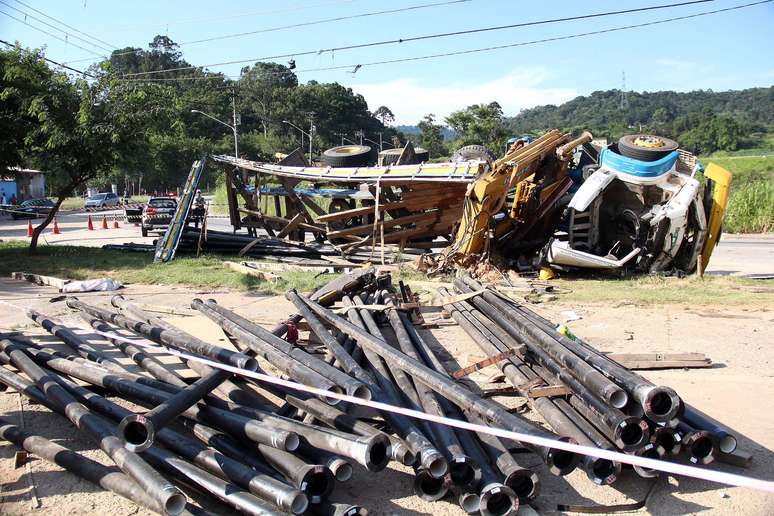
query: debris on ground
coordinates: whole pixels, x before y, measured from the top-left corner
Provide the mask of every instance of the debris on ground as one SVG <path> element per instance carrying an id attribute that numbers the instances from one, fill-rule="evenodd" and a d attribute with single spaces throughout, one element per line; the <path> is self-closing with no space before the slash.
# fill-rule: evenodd
<path id="1" fill-rule="evenodd" d="M 199 510 L 188 500 L 209 497 L 246 514 L 366 514 L 356 495 L 336 487 L 356 475 L 378 475 L 392 461 L 414 468 L 414 493 L 426 500 L 453 499 L 466 513 L 511 516 L 534 500 L 541 486 L 536 460 L 561 477 L 580 467 L 596 485 L 610 485 L 623 476 L 654 478 L 680 461 L 702 466 L 718 461 L 737 465 L 749 463 L 749 456 L 737 449 L 736 433 L 690 405 L 668 386 L 653 384 L 626 366 L 653 357 L 605 354 L 583 340 L 560 333 L 556 325 L 465 274 L 453 281 L 454 292 L 440 287 L 439 302 L 482 352 L 461 369 L 447 361 L 448 352 L 421 332 L 423 303 L 408 286 L 369 266 L 341 275 L 308 296 L 290 289 L 286 295 L 296 312 L 269 330 L 210 299 L 191 299 L 191 308 L 220 327 L 235 349 L 208 342 L 167 321 L 166 313 L 117 294 L 108 307 L 68 296 L 65 305 L 81 318 L 84 325 L 66 324 L 34 309 L 26 315 L 64 345 L 52 350 L 53 340 L 31 334 L 2 336 L 0 343 L 0 382 L 70 420 L 96 443 L 119 469 L 110 469 L 56 443 L 0 419 L 0 435 L 20 447 L 157 513 L 173 514 Z M 114 357 L 89 343 L 96 334 L 140 366 L 142 374 L 132 373 Z M 480 386 L 475 372 L 497 366 L 509 387 Z M 491 398 L 511 394 L 524 399 L 510 408 Z M 521 414 L 526 410 L 540 414 L 550 430 Z M 183 364 L 159 361 L 150 351 L 177 357 Z M 589 447 L 581 455 L 560 444 L 567 441 Z M 494 428 L 524 434 L 518 441 L 496 433 Z M 193 382 L 180 375 L 181 365 L 199 374 Z M 623 453 L 601 456 L 597 450 Z M 633 464 L 633 472 L 622 471 L 625 464 Z M 666 364 L 676 357 L 657 357 Z"/>

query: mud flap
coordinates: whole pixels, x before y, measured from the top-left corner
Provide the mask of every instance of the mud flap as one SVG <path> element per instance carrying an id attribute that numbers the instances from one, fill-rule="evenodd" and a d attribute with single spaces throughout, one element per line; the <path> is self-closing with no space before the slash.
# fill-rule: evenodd
<path id="1" fill-rule="evenodd" d="M 709 217 L 707 223 L 707 235 L 701 251 L 701 272 L 703 273 L 706 268 L 715 247 L 719 239 L 724 215 L 727 207 L 732 174 L 720 166 L 710 162 L 704 173 L 705 177 L 713 182 L 711 202 L 711 206 L 704 206 L 708 209 Z"/>

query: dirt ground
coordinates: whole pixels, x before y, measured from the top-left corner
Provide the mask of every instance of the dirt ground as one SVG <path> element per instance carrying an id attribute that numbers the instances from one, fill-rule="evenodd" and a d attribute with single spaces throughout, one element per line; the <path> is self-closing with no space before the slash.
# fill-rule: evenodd
<path id="1" fill-rule="evenodd" d="M 633 352 L 699 352 L 707 354 L 716 365 L 708 369 L 653 371 L 645 373 L 652 381 L 672 386 L 685 400 L 733 428 L 739 437 L 739 448 L 754 454 L 752 467 L 744 470 L 718 464 L 712 468 L 774 481 L 774 379 L 774 337 L 770 331 L 774 322 L 774 307 L 745 308 L 666 306 L 644 309 L 629 305 L 604 306 L 598 305 L 572 306 L 559 301 L 533 306 L 537 312 L 557 322 L 563 319 L 562 311 L 573 310 L 583 318 L 569 324 L 573 332 L 606 351 Z M 23 515 L 99 514 L 104 515 L 147 514 L 126 500 L 101 491 L 89 483 L 33 457 L 28 468 L 13 469 L 14 446 L 4 442 L 0 446 L 0 514 Z M 727 487 L 686 478 L 671 477 L 660 480 L 643 513 L 662 515 L 690 514 L 763 516 L 774 513 L 774 496 L 751 490 Z M 333 499 L 362 504 L 374 515 L 460 515 L 465 513 L 451 501 L 427 503 L 414 496 L 407 468 L 393 467 L 376 475 L 358 471 L 351 481 L 338 486 Z M 519 455 L 524 466 L 535 466 L 542 483 L 541 493 L 533 505 L 542 514 L 557 513 L 556 504 L 619 504 L 642 500 L 650 484 L 629 471 L 612 487 L 599 487 L 590 482 L 581 470 L 566 477 L 555 477 L 548 473 L 535 456 Z M 294 311 L 285 298 L 223 292 L 201 292 L 177 287 L 132 285 L 122 293 L 143 304 L 172 307 L 184 312 L 192 297 L 208 297 L 269 328 Z M 94 442 L 80 434 L 61 418 L 9 391 L 0 394 L 0 415 L 18 425 L 23 411 L 24 427 L 109 465 L 103 453 L 94 450 Z M 54 290 L 0 278 L 0 331 L 39 333 L 19 308 L 31 307 L 79 324 L 62 303 L 50 303 Z M 435 347 L 449 351 L 445 358 L 463 366 L 483 357 L 477 347 L 458 326 L 448 323 L 423 333 Z M 163 317 L 204 339 L 226 345 L 218 328 L 200 315 Z M 95 293 L 81 295 L 86 300 L 107 304 L 111 294 Z M 471 377 L 482 384 L 496 371 L 489 367 Z M 30 486 L 34 484 L 40 506 L 35 509 Z M 506 404 L 520 403 L 518 398 L 500 398 Z M 213 507 L 214 512 L 224 514 L 222 507 Z M 439 314 L 427 314 L 430 320 Z"/>

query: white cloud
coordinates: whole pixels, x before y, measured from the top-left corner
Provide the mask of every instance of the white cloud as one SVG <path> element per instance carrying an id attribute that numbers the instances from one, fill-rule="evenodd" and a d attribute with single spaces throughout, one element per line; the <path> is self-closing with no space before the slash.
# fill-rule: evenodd
<path id="1" fill-rule="evenodd" d="M 503 108 L 506 115 L 515 115 L 522 109 L 545 104 L 559 104 L 578 96 L 578 91 L 572 88 L 541 88 L 540 84 L 545 82 L 549 73 L 545 68 L 537 67 L 513 71 L 502 77 L 474 84 L 475 77 L 441 86 L 426 86 L 411 78 L 402 78 L 381 83 L 352 85 L 354 91 L 364 96 L 371 111 L 382 105 L 388 106 L 396 116 L 395 124 L 415 124 L 428 113 L 434 113 L 439 121 L 452 112 L 473 104 L 497 101 Z"/>

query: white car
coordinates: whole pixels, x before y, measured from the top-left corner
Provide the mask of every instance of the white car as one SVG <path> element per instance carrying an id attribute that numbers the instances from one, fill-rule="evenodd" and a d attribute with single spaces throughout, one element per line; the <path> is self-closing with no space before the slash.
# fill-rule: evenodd
<path id="1" fill-rule="evenodd" d="M 676 270 L 689 273 L 695 270 L 707 236 L 712 200 L 712 181 L 708 179 L 707 191 L 695 176 L 700 167 L 693 156 L 678 149 L 677 142 L 661 137 L 648 135 L 629 135 L 600 151 L 598 164 L 586 169 L 588 176 L 569 202 L 564 231 L 556 233 L 544 250 L 545 262 L 557 268 L 621 269 L 647 273 Z"/>
<path id="2" fill-rule="evenodd" d="M 88 198 L 83 206 L 86 208 L 102 208 L 112 206 L 117 206 L 119 203 L 119 198 L 117 194 L 113 193 L 99 193 Z"/>

